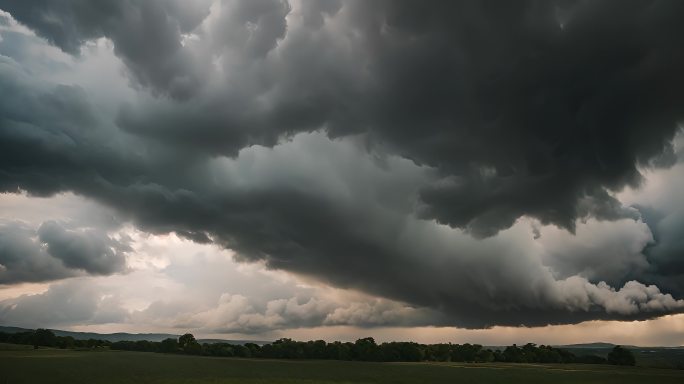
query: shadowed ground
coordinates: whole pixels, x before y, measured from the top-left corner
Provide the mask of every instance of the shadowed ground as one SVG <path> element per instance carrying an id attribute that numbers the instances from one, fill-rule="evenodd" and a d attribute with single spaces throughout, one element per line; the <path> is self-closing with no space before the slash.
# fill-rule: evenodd
<path id="1" fill-rule="evenodd" d="M 135 352 L 103 351 L 99 352 L 39 349 L 0 350 L 0 384 L 33 383 L 200 383 L 443 383 L 582 383 L 684 383 L 684 371 L 659 369 L 585 365 L 553 365 L 434 363 L 376 363 L 333 361 L 291 361 L 198 357 Z"/>

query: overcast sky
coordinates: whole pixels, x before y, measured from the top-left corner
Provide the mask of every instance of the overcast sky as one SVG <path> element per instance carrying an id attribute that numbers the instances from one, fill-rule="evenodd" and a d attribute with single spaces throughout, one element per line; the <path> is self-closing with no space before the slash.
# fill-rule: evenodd
<path id="1" fill-rule="evenodd" d="M 107 332 L 167 332 L 231 338 L 357 339 L 475 342 L 497 345 L 516 342 L 563 343 L 598 341 L 650 345 L 684 345 L 684 25 L 683 1 L 437 1 L 419 5 L 414 1 L 139 0 L 0 0 L 0 324 Z"/>

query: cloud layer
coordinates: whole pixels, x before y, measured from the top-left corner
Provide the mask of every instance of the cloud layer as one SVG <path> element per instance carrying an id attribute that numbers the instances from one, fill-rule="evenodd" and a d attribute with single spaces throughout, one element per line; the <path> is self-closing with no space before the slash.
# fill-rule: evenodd
<path id="1" fill-rule="evenodd" d="M 273 145 L 282 135 L 324 128 L 334 136 L 367 131 L 398 154 L 439 169 L 446 182 L 425 187 L 420 196 L 427 206 L 424 214 L 450 225 L 469 229 L 475 235 L 488 236 L 508 227 L 522 214 L 571 229 L 577 217 L 592 216 L 611 219 L 628 215 L 606 191 L 640 183 L 639 164 L 668 162 L 663 156 L 682 116 L 681 80 L 678 73 L 684 58 L 678 45 L 680 4 L 671 1 L 585 2 L 527 2 L 504 6 L 472 1 L 455 4 L 444 1 L 417 12 L 411 2 L 330 2 L 326 6 L 301 4 L 296 15 L 285 1 L 219 1 L 210 15 L 208 2 L 186 7 L 175 1 L 108 2 L 96 5 L 81 1 L 9 3 L 0 6 L 68 53 L 77 54 L 83 42 L 101 37 L 109 38 L 135 84 L 164 94 L 195 96 L 189 101 L 154 100 L 123 111 L 118 123 L 128 131 L 175 145 L 194 145 L 197 150 L 233 155 L 242 147 L 253 144 Z"/>
<path id="2" fill-rule="evenodd" d="M 409 1 L 343 2 L 225 1 L 189 3 L 178 1 L 108 1 L 0 2 L 0 8 L 10 14 L 0 47 L 0 187 L 0 191 L 44 196 L 70 191 L 111 207 L 120 218 L 154 234 L 173 232 L 200 243 L 213 243 L 235 251 L 237 259 L 289 271 L 341 288 L 358 290 L 432 313 L 432 324 L 476 327 L 572 323 L 593 319 L 641 319 L 684 311 L 680 273 L 678 251 L 679 215 L 658 216 L 636 204 L 628 206 L 617 197 L 618 192 L 645 184 L 644 171 L 670 167 L 680 161 L 672 141 L 684 116 L 681 37 L 683 4 L 675 1 L 523 2 L 503 6 L 484 1 L 442 2 L 419 8 Z M 228 330 L 294 322 L 312 324 L 373 323 L 367 319 L 388 318 L 399 324 L 406 315 L 389 309 L 377 316 L 374 305 L 320 309 L 316 301 L 276 301 L 257 311 L 245 296 L 230 294 L 217 298 L 218 308 L 202 312 L 202 320 Z M 101 230 L 76 231 L 47 221 L 36 232 L 45 249 L 21 261 L 25 264 L 47 252 L 69 269 L 104 275 L 123 270 L 125 246 Z M 132 86 L 111 91 L 105 81 L 73 79 L 73 69 L 99 55 L 120 64 L 124 74 L 105 66 L 101 73 Z M 7 283 L 64 277 L 70 274 L 50 265 L 6 267 Z M 221 309 L 238 307 L 252 318 L 232 318 Z M 26 234 L 17 248 L 36 241 Z M 16 277 L 30 270 L 42 278 Z"/>
<path id="3" fill-rule="evenodd" d="M 36 230 L 18 221 L 0 225 L 0 284 L 8 284 L 22 282 L 37 282 L 53 280 L 79 275 L 83 273 L 98 275 L 106 275 L 126 271 L 125 252 L 131 250 L 125 241 L 112 238 L 102 231 L 90 229 L 74 228 L 67 228 L 63 225 L 54 221 L 46 221 Z"/>

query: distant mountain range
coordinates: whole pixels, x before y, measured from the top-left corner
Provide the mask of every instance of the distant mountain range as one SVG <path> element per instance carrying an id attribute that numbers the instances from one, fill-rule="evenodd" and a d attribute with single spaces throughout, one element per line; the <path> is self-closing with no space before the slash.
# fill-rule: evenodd
<path id="1" fill-rule="evenodd" d="M 100 340 L 104 340 L 112 342 L 121 341 L 139 341 L 144 340 L 157 342 L 169 338 L 178 338 L 180 335 L 157 333 L 117 333 L 105 334 L 90 332 L 76 332 L 52 329 L 51 330 L 56 336 L 70 336 L 78 340 L 96 339 Z M 252 343 L 260 345 L 270 343 L 270 341 L 248 340 L 207 339 L 197 339 L 201 343 L 216 343 L 220 342 L 234 344 L 239 344 Z M 9 333 L 28 332 L 34 330 L 18 327 L 0 326 L 0 332 Z"/>
<path id="2" fill-rule="evenodd" d="M 593 343 L 567 344 L 568 345 L 552 345 L 553 347 L 562 349 L 571 350 L 575 353 L 583 354 L 596 352 L 607 353 L 610 349 L 614 348 L 617 344 L 602 342 L 595 342 Z M 660 346 L 648 347 L 629 345 L 620 344 L 620 346 L 635 350 L 645 351 L 652 350 L 684 350 L 684 346 L 676 346 L 668 347 Z M 494 350 L 499 350 L 503 351 L 507 346 L 496 346 L 488 345 L 484 347 Z M 522 346 L 522 343 L 517 346 Z"/>
<path id="3" fill-rule="evenodd" d="M 559 348 L 572 349 L 579 349 L 577 348 L 586 349 L 599 349 L 614 348 L 616 344 L 601 342 L 597 342 L 593 343 L 589 343 L 575 344 L 563 345 L 555 346 Z M 621 345 L 624 347 L 635 348 L 637 347 L 631 346 Z"/>
<path id="4" fill-rule="evenodd" d="M 554 346 L 558 348 L 569 349 L 611 349 L 616 346 L 616 344 L 601 342 L 594 343 L 574 344 L 564 345 L 560 345 Z M 629 345 L 620 344 L 620 346 L 631 349 L 643 350 L 658 349 L 677 349 L 679 350 L 684 349 L 684 346 L 672 346 L 668 347 L 662 346 L 657 346 L 649 347 Z"/>

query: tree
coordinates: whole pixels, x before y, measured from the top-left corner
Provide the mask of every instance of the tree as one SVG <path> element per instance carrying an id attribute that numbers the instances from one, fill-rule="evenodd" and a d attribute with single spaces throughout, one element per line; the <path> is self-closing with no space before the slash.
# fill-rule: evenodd
<path id="1" fill-rule="evenodd" d="M 69 336 L 64 336 L 66 337 L 57 337 L 57 346 L 60 348 L 65 349 L 69 349 L 74 348 L 75 344 L 75 340 L 73 337 Z"/>
<path id="2" fill-rule="evenodd" d="M 179 347 L 178 342 L 176 339 L 172 338 L 168 338 L 163 340 L 160 344 L 159 350 L 162 352 L 167 353 L 173 353 L 178 351 Z"/>
<path id="3" fill-rule="evenodd" d="M 187 333 L 179 337 L 178 342 L 180 348 L 184 348 L 184 347 L 193 342 L 196 342 L 195 336 L 189 333 Z"/>
<path id="4" fill-rule="evenodd" d="M 192 341 L 187 344 L 183 349 L 183 350 L 186 354 L 197 355 L 201 355 L 203 351 L 201 345 L 196 341 Z"/>
<path id="5" fill-rule="evenodd" d="M 354 344 L 353 351 L 353 355 L 357 360 L 366 361 L 381 361 L 381 357 L 380 350 L 375 341 L 371 336 L 366 338 L 358 339 Z"/>
<path id="6" fill-rule="evenodd" d="M 518 348 L 516 344 L 511 345 L 513 346 L 507 346 L 502 353 L 503 361 L 514 363 L 519 363 L 524 362 L 523 359 L 522 351 Z"/>
<path id="7" fill-rule="evenodd" d="M 46 329 L 37 329 L 33 336 L 33 342 L 35 349 L 39 346 L 45 346 L 52 347 L 56 345 L 56 337 L 54 333 L 50 330 Z"/>
<path id="8" fill-rule="evenodd" d="M 178 342 L 179 347 L 186 353 L 191 354 L 201 354 L 202 350 L 201 345 L 198 343 L 193 334 L 187 333 L 179 337 Z"/>
<path id="9" fill-rule="evenodd" d="M 615 346 L 611 352 L 608 355 L 607 359 L 609 364 L 618 365 L 635 366 L 635 359 L 633 353 L 629 349 L 619 346 Z"/>
<path id="10" fill-rule="evenodd" d="M 494 354 L 492 350 L 488 349 L 481 349 L 477 354 L 476 361 L 479 362 L 490 362 L 494 361 Z"/>
<path id="11" fill-rule="evenodd" d="M 339 341 L 334 341 L 336 342 L 326 344 L 326 354 L 327 358 L 331 359 L 342 360 L 352 360 L 352 352 L 353 344 L 349 342 L 343 343 Z"/>
<path id="12" fill-rule="evenodd" d="M 438 344 L 434 345 L 428 345 L 428 349 L 430 352 L 431 358 L 436 361 L 451 361 L 451 344 Z"/>

